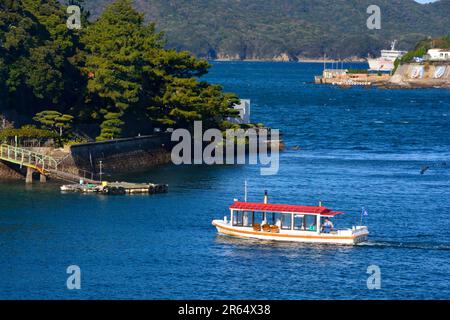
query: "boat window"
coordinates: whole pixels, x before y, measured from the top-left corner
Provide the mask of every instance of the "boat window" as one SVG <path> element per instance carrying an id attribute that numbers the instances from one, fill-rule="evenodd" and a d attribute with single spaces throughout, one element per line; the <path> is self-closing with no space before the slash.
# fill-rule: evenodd
<path id="1" fill-rule="evenodd" d="M 282 214 L 280 213 L 273 213 L 271 216 L 270 224 L 275 225 L 279 227 L 280 228 L 281 228 L 281 224 L 282 216 L 281 218 Z"/>
<path id="2" fill-rule="evenodd" d="M 302 215 L 294 215 L 294 230 L 305 230 L 304 221 L 304 216 Z"/>
<path id="3" fill-rule="evenodd" d="M 291 214 L 281 214 L 281 228 L 285 230 L 290 230 L 291 228 Z"/>
<path id="4" fill-rule="evenodd" d="M 321 222 L 320 228 L 321 232 L 328 233 L 329 233 L 333 230 L 334 226 L 333 220 L 332 222 L 330 218 L 327 219 L 330 221 L 330 224 L 325 225 L 326 219 L 328 218 L 324 217 L 321 217 L 321 219 L 320 224 Z"/>
<path id="5" fill-rule="evenodd" d="M 273 225 L 275 225 L 277 220 L 276 213 L 271 212 L 267 212 L 266 215 L 266 219 L 268 224 Z"/>
<path id="6" fill-rule="evenodd" d="M 317 220 L 315 215 L 305 215 L 305 227 L 307 231 L 316 231 L 317 229 Z"/>
<path id="7" fill-rule="evenodd" d="M 263 213 L 261 212 L 255 212 L 254 215 L 254 219 L 253 224 L 261 224 L 263 220 Z"/>
<path id="8" fill-rule="evenodd" d="M 262 213 L 262 219 L 261 221 L 265 220 L 267 223 L 268 224 L 274 224 L 274 213 L 270 212 L 266 212 Z"/>
<path id="9" fill-rule="evenodd" d="M 243 226 L 243 212 L 241 211 L 235 211 L 233 215 L 233 226 Z"/>
<path id="10" fill-rule="evenodd" d="M 243 214 L 243 226 L 247 227 L 251 227 L 252 225 L 252 212 L 248 211 L 244 211 Z"/>

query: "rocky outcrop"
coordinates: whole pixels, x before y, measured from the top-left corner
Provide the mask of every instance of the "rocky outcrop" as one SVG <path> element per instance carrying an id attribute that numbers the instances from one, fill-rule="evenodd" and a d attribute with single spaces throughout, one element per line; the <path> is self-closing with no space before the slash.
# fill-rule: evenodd
<path id="1" fill-rule="evenodd" d="M 9 180 L 22 180 L 24 179 L 24 175 L 18 170 L 14 169 L 12 165 L 11 166 L 4 162 L 0 160 L 0 179 Z"/>
<path id="2" fill-rule="evenodd" d="M 287 53 L 282 53 L 279 55 L 274 57 L 273 60 L 273 61 L 282 62 L 289 62 L 293 60 Z"/>
<path id="3" fill-rule="evenodd" d="M 222 61 L 227 61 L 242 60 L 242 59 L 238 54 L 234 55 L 219 53 L 218 53 L 215 60 Z"/>
<path id="4" fill-rule="evenodd" d="M 222 53 L 218 53 L 215 58 L 214 60 L 219 61 L 265 61 L 286 62 L 296 61 L 299 60 L 295 57 L 290 56 L 288 53 L 281 53 L 272 57 L 263 57 L 252 55 L 243 57 L 237 54 L 235 55 Z"/>

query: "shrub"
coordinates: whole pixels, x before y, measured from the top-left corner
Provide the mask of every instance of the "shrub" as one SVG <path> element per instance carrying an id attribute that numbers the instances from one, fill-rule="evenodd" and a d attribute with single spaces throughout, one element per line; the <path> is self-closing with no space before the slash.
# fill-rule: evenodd
<path id="1" fill-rule="evenodd" d="M 19 128 L 11 128 L 0 130 L 0 141 L 6 143 L 10 143 L 14 142 L 16 137 L 17 137 L 19 143 L 23 143 L 32 140 L 38 140 L 39 142 L 43 142 L 51 140 L 59 142 L 59 136 L 55 133 L 48 130 L 38 128 L 32 125 L 26 125 Z"/>

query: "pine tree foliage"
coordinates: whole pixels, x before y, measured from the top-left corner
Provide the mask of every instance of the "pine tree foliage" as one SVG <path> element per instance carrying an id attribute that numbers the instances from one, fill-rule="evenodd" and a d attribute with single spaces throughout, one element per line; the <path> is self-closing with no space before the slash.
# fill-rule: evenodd
<path id="1" fill-rule="evenodd" d="M 191 128 L 194 120 L 203 120 L 207 127 L 227 127 L 227 117 L 235 115 L 232 108 L 237 99 L 236 95 L 224 93 L 221 87 L 201 81 L 200 77 L 206 74 L 210 66 L 207 61 L 195 58 L 187 52 L 165 49 L 164 35 L 155 30 L 155 25 L 144 21 L 143 15 L 134 9 L 131 0 L 115 0 L 93 23 L 87 20 L 89 13 L 83 10 L 82 28 L 78 30 L 68 30 L 66 6 L 55 0 L 0 0 L 0 115 L 3 110 L 17 114 L 22 122 L 30 122 L 33 117 L 41 120 L 50 115 L 49 110 L 74 117 L 74 127 L 90 127 L 100 141 L 130 135 L 152 133 L 154 128 L 180 127 Z M 71 1 L 79 5 L 82 1 Z"/>

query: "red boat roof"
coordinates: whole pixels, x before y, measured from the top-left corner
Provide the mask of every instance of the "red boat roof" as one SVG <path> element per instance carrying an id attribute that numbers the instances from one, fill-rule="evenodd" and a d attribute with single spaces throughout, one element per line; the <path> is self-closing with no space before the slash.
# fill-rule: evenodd
<path id="1" fill-rule="evenodd" d="M 310 214 L 328 216 L 332 217 L 338 215 L 343 213 L 341 212 L 336 212 L 329 209 L 325 207 L 313 206 L 288 205 L 282 204 L 271 204 L 257 203 L 243 202 L 235 201 L 230 207 L 230 209 L 244 211 L 272 212 L 287 213 L 293 213 Z"/>

